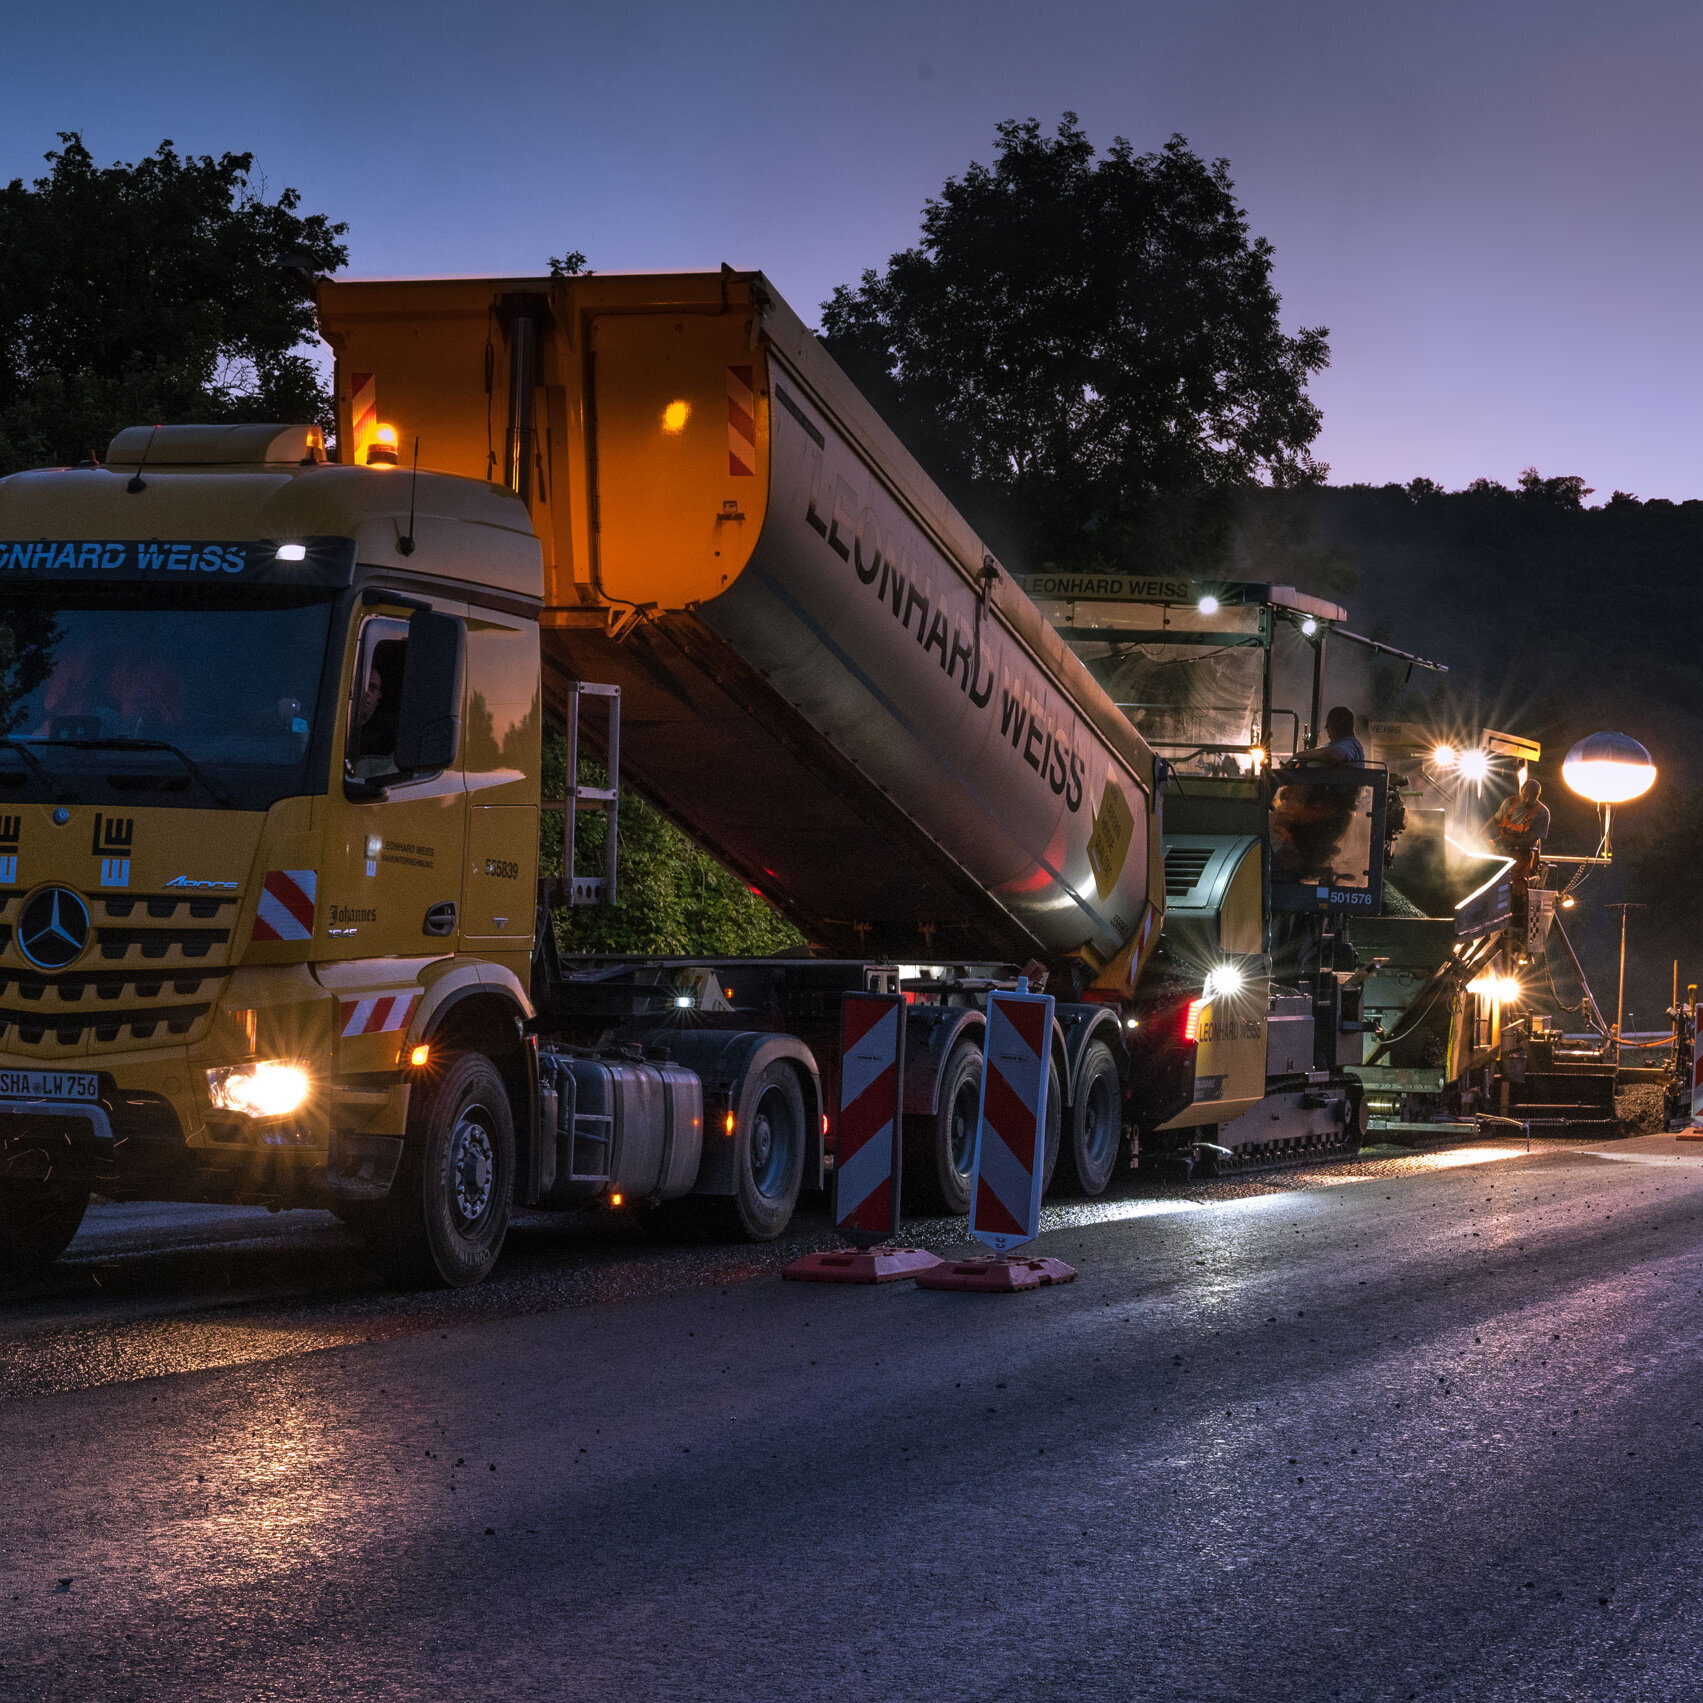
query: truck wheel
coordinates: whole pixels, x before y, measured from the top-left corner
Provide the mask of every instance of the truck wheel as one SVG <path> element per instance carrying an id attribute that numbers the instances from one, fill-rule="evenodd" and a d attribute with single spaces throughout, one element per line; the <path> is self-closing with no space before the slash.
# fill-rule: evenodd
<path id="1" fill-rule="evenodd" d="M 930 1116 L 907 1119 L 904 1146 L 906 1192 L 912 1205 L 923 1210 L 958 1216 L 967 1215 L 971 1208 L 975 1142 L 983 1075 L 983 1055 L 978 1040 L 967 1037 L 958 1042 L 949 1055 L 940 1080 L 938 1111 Z"/>
<path id="2" fill-rule="evenodd" d="M 1062 1079 L 1055 1059 L 1049 1059 L 1046 1140 L 1043 1158 L 1042 1192 L 1043 1196 L 1051 1189 L 1054 1179 L 1061 1145 L 1064 1114 Z"/>
<path id="3" fill-rule="evenodd" d="M 791 1220 L 801 1188 L 808 1132 L 803 1091 L 796 1071 L 778 1060 L 765 1067 L 746 1087 L 752 1114 L 736 1124 L 734 1161 L 736 1192 L 732 1195 L 686 1195 L 639 1209 L 638 1217 L 647 1230 L 663 1239 L 769 1241 L 781 1235 Z"/>
<path id="4" fill-rule="evenodd" d="M 454 1055 L 411 1110 L 402 1172 L 390 1198 L 394 1205 L 389 1224 L 397 1257 L 408 1275 L 454 1287 L 474 1285 L 490 1272 L 500 1252 L 508 1226 L 516 1167 L 516 1150 L 511 1109 L 503 1079 L 489 1059 L 478 1053 Z"/>
<path id="5" fill-rule="evenodd" d="M 23 1275 L 50 1266 L 72 1241 L 84 1216 L 90 1193 L 88 1185 L 28 1179 L 0 1181 L 0 1275 Z"/>
<path id="6" fill-rule="evenodd" d="M 1103 1041 L 1090 1041 L 1083 1057 L 1078 1095 L 1071 1109 L 1060 1153 L 1059 1174 L 1061 1190 L 1074 1195 L 1097 1196 L 1107 1188 L 1121 1143 L 1121 1081 L 1115 1057 Z"/>
<path id="7" fill-rule="evenodd" d="M 746 1089 L 752 1108 L 749 1119 L 741 1119 L 735 1137 L 735 1174 L 738 1192 L 726 1199 L 732 1215 L 731 1228 L 745 1240 L 766 1241 L 778 1237 L 790 1222 L 800 1192 L 808 1133 L 804 1097 L 797 1073 L 787 1064 L 778 1060 L 768 1065 Z"/>

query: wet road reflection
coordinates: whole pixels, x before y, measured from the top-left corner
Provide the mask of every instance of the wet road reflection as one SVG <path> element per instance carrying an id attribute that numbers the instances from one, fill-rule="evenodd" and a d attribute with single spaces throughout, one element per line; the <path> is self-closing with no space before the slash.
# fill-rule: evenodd
<path id="1" fill-rule="evenodd" d="M 681 1246 L 655 1242 L 628 1215 L 518 1213 L 495 1278 L 468 1292 L 398 1292 L 348 1229 L 329 1213 L 153 1203 L 92 1206 L 76 1241 L 50 1275 L 0 1288 L 0 1400 L 257 1362 L 486 1318 L 513 1316 L 737 1283 L 776 1273 L 800 1253 L 839 1245 L 823 1203 L 807 1203 L 782 1241 L 765 1245 Z M 1156 1184 L 1130 1173 L 1096 1201 L 1046 1203 L 1042 1232 L 1274 1202 L 1298 1191 L 1404 1177 L 1524 1155 L 1525 1147 L 1473 1146 L 1429 1152 L 1374 1148 L 1359 1160 L 1182 1185 Z M 941 1252 L 971 1248 L 961 1219 L 907 1220 L 905 1239 Z"/>

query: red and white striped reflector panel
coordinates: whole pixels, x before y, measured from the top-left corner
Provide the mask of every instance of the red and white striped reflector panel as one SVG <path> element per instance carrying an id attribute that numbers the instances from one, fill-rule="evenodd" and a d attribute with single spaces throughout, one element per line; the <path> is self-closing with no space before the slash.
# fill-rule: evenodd
<path id="1" fill-rule="evenodd" d="M 754 381 L 754 369 L 747 365 L 727 367 L 727 399 L 729 474 L 736 477 L 753 477 L 757 466 Z"/>
<path id="2" fill-rule="evenodd" d="M 905 1003 L 900 994 L 851 993 L 844 996 L 842 1010 L 840 1108 L 836 1154 L 836 1223 L 842 1228 L 885 1234 L 896 1228 L 893 1160 L 902 1085 L 903 1030 Z"/>
<path id="3" fill-rule="evenodd" d="M 379 423 L 376 401 L 376 377 L 373 373 L 356 372 L 351 374 L 350 391 L 351 418 L 354 442 L 354 462 L 362 465 L 367 447 L 374 441 Z"/>
<path id="4" fill-rule="evenodd" d="M 252 938 L 257 942 L 304 941 L 313 938 L 318 872 L 311 870 L 271 870 L 265 876 Z"/>
<path id="5" fill-rule="evenodd" d="M 1703 1023 L 1699 1023 L 1694 1035 L 1691 1100 L 1691 1121 L 1694 1126 L 1703 1127 Z"/>
<path id="6" fill-rule="evenodd" d="M 404 1030 L 420 994 L 416 991 L 370 995 L 354 1000 L 340 1000 L 340 1032 L 343 1038 Z"/>
<path id="7" fill-rule="evenodd" d="M 990 998 L 981 1105 L 978 1123 L 970 1234 L 1001 1254 L 1037 1236 L 1039 1228 L 1049 1055 L 1054 1003 L 1050 996 L 1021 993 L 993 993 Z"/>

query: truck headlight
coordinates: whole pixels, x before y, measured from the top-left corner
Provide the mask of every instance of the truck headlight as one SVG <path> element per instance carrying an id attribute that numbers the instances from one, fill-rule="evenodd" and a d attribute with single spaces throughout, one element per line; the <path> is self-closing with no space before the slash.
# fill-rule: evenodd
<path id="1" fill-rule="evenodd" d="M 281 1061 L 264 1061 L 233 1067 L 212 1069 L 207 1072 L 211 1101 L 216 1109 L 258 1119 L 283 1117 L 297 1111 L 309 1096 L 310 1082 L 307 1072 L 298 1066 Z"/>

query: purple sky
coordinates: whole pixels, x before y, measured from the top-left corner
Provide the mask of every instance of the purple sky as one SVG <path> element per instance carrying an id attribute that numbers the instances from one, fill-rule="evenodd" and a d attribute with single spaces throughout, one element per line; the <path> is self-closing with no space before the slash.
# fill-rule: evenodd
<path id="1" fill-rule="evenodd" d="M 0 173 L 33 176 L 57 129 L 80 129 L 99 160 L 138 157 L 167 134 L 188 151 L 253 148 L 272 186 L 297 185 L 309 205 L 351 223 L 353 273 L 541 271 L 547 254 L 580 247 L 597 269 L 760 265 L 808 321 L 831 288 L 915 239 L 922 200 L 990 147 L 997 120 L 1075 111 L 1102 146 L 1120 132 L 1144 150 L 1180 130 L 1201 153 L 1227 156 L 1253 229 L 1274 241 L 1286 325 L 1329 325 L 1334 365 L 1315 385 L 1333 480 L 1514 478 L 1526 464 L 1646 496 L 1703 496 L 1699 422 L 1703 9 L 1669 0 L 1442 0 L 1402 8 L 1366 0 L 1047 0 L 877 0 L 467 4 L 460 0 L 262 7 L 193 0 L 146 8 L 87 0 L 79 6 L 8 7 L 0 72 Z"/>

